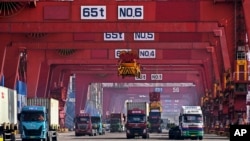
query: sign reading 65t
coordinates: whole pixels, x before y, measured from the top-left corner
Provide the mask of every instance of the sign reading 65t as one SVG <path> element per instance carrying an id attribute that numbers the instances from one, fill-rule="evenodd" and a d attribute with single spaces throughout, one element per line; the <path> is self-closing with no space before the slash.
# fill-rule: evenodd
<path id="1" fill-rule="evenodd" d="M 81 19 L 89 19 L 93 20 L 98 19 L 106 19 L 106 6 L 81 6 Z"/>

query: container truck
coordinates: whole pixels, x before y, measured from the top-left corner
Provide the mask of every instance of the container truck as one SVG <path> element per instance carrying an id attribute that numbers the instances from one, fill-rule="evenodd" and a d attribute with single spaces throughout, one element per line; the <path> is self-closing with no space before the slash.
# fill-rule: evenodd
<path id="1" fill-rule="evenodd" d="M 20 132 L 22 141 L 33 140 L 42 140 L 57 141 L 57 133 L 59 126 L 59 101 L 55 99 L 51 98 L 28 98 L 27 101 L 27 105 L 22 108 L 21 112 L 18 117 L 20 122 Z"/>
<path id="2" fill-rule="evenodd" d="M 111 113 L 110 116 L 110 132 L 123 132 L 125 129 L 125 123 L 124 114 L 122 113 Z"/>
<path id="3" fill-rule="evenodd" d="M 102 120 L 102 116 L 98 114 L 99 115 L 95 115 L 91 116 L 91 119 L 93 126 L 94 129 L 97 129 L 97 134 L 102 135 L 106 134 L 105 133 L 105 130 L 103 126 Z"/>
<path id="4" fill-rule="evenodd" d="M 126 125 L 126 135 L 127 139 L 133 138 L 136 136 L 142 136 L 142 138 L 149 138 L 148 127 L 147 121 L 148 111 L 148 103 L 146 102 L 127 102 L 127 120 L 125 127 Z"/>
<path id="5" fill-rule="evenodd" d="M 182 106 L 180 111 L 179 122 L 179 126 L 181 134 L 181 138 L 184 139 L 188 138 L 191 139 L 198 139 L 202 140 L 203 138 L 204 132 L 203 127 L 204 125 L 203 120 L 203 116 L 202 111 L 200 106 Z"/>
<path id="6" fill-rule="evenodd" d="M 161 118 L 161 112 L 154 111 L 150 111 L 149 113 L 149 117 L 148 118 L 150 126 L 149 127 L 149 132 L 151 133 L 155 132 L 158 133 L 162 133 L 162 124 L 163 122 Z"/>
<path id="7" fill-rule="evenodd" d="M 149 95 L 150 104 L 149 105 L 149 118 L 148 116 L 149 124 L 149 132 L 163 133 L 162 132 L 162 123 L 163 123 L 161 118 L 162 108 L 161 102 L 160 99 L 160 92 L 150 92 Z"/>
<path id="8" fill-rule="evenodd" d="M 1 86 L 0 87 L 0 126 L 0 140 L 4 140 L 3 141 L 7 140 L 14 141 L 15 139 L 15 134 L 18 128 L 17 121 L 17 94 L 16 90 L 11 89 Z"/>
<path id="9" fill-rule="evenodd" d="M 97 134 L 97 129 L 94 129 L 93 126 L 90 114 L 88 113 L 83 113 L 76 115 L 76 116 L 74 120 L 75 124 L 75 136 L 86 135 L 92 136 L 96 136 Z"/>

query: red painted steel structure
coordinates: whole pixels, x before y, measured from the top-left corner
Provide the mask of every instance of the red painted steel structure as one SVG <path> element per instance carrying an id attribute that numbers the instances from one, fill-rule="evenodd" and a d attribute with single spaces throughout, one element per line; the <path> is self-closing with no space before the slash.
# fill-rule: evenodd
<path id="1" fill-rule="evenodd" d="M 15 88 L 15 81 L 22 80 L 26 82 L 28 87 L 28 97 L 48 97 L 53 90 L 67 87 L 70 74 L 76 73 L 76 113 L 79 113 L 79 109 L 85 102 L 88 84 L 92 82 L 136 82 L 131 78 L 122 80 L 116 76 L 114 71 L 116 66 L 115 49 L 156 49 L 156 58 L 152 59 L 140 59 L 140 64 L 145 65 L 144 71 L 148 74 L 157 72 L 164 74 L 164 79 L 160 82 L 194 82 L 197 86 L 197 93 L 200 97 L 204 96 L 204 102 L 210 102 L 214 107 L 219 106 L 214 101 L 219 98 L 221 93 L 226 94 L 231 88 L 228 82 L 234 81 L 233 73 L 239 73 L 237 69 L 242 66 L 235 60 L 235 52 L 237 55 L 237 41 L 243 38 L 236 33 L 237 13 L 240 13 L 244 20 L 243 24 L 246 28 L 243 33 L 250 33 L 250 15 L 249 17 L 250 1 L 243 1 L 235 2 L 228 0 L 177 0 L 159 1 L 155 0 L 141 1 L 118 1 L 112 0 L 108 1 L 90 0 L 83 1 L 79 0 L 59 2 L 47 0 L 40 0 L 34 3 L 27 0 L 19 0 L 11 1 L 5 0 L 0 2 L 3 5 L 13 5 L 8 8 L 1 9 L 0 16 L 0 62 L 1 70 L 0 77 L 5 79 L 5 86 L 11 88 Z M 107 15 L 106 20 L 82 20 L 80 17 L 81 12 L 80 7 L 84 5 L 106 5 Z M 142 20 L 119 20 L 117 17 L 117 7 L 121 5 L 131 6 L 132 5 L 143 6 L 144 16 Z M 133 41 L 133 32 L 155 32 L 155 41 Z M 125 41 L 104 41 L 104 32 L 125 32 Z M 231 110 L 231 114 L 238 110 L 240 103 L 244 102 L 245 92 L 242 97 L 235 94 L 236 98 L 228 98 L 224 101 L 233 101 L 233 110 Z M 27 53 L 27 64 L 19 62 L 24 58 L 19 55 L 24 52 Z M 234 82 L 239 83 L 248 84 L 247 80 L 239 81 L 238 79 Z M 19 68 L 25 68 L 25 73 L 20 73 Z M 225 114 L 230 114 L 230 110 L 223 110 Z M 222 104 L 225 109 L 228 109 L 228 104 Z M 144 82 L 154 82 L 149 79 Z M 57 93 L 61 96 L 61 91 Z M 234 119 L 234 115 L 230 118 Z"/>

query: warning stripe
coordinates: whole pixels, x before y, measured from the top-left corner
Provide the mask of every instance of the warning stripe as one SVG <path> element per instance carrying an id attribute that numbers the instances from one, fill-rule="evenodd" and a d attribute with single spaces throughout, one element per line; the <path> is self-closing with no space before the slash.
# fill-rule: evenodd
<path id="1" fill-rule="evenodd" d="M 135 74 L 133 70 L 135 69 L 131 67 L 124 67 L 122 73 L 124 75 L 134 75 Z"/>

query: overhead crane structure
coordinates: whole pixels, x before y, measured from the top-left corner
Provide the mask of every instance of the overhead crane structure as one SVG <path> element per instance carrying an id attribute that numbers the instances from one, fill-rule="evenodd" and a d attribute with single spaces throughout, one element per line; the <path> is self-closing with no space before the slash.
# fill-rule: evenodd
<path id="1" fill-rule="evenodd" d="M 249 45 L 250 21 L 250 1 L 244 0 L 197 0 L 192 1 L 184 0 L 168 0 L 128 1 L 72 0 L 68 1 L 38 0 L 1 0 L 0 5 L 0 71 L 1 85 L 14 89 L 17 81 L 24 81 L 27 85 L 27 97 L 56 97 L 61 100 L 61 106 L 65 105 L 65 99 L 70 75 L 75 74 L 76 107 L 75 112 L 79 113 L 81 108 L 85 105 L 86 95 L 89 84 L 94 82 L 127 83 L 137 81 L 133 78 L 120 79 L 117 75 L 117 64 L 116 51 L 120 49 L 155 50 L 155 56 L 141 58 L 140 63 L 143 68 L 141 73 L 147 74 L 158 73 L 163 75 L 163 79 L 155 81 L 148 78 L 143 83 L 159 82 L 164 83 L 179 83 L 183 82 L 196 83 L 197 93 L 201 99 L 199 103 L 203 108 L 207 120 L 206 127 L 210 127 L 218 121 L 226 126 L 227 121 L 234 122 L 240 114 L 244 119 L 246 115 L 246 105 L 241 103 L 246 103 L 247 88 L 249 83 L 248 76 L 248 63 L 246 55 L 249 49 Z M 91 17 L 89 11 L 92 7 L 95 14 L 102 14 L 95 10 L 99 8 L 105 13 L 105 17 Z M 138 41 L 135 37 L 135 33 L 148 34 L 154 35 L 152 39 L 142 38 Z M 106 39 L 106 34 L 113 35 L 121 34 L 121 38 L 114 38 L 110 40 Z M 130 14 L 120 14 L 121 10 L 130 11 Z M 84 99 L 82 103 L 79 99 Z"/>

